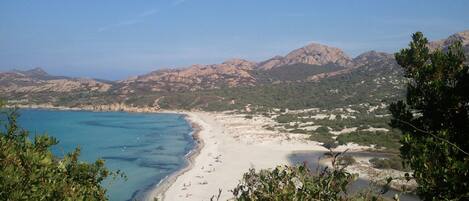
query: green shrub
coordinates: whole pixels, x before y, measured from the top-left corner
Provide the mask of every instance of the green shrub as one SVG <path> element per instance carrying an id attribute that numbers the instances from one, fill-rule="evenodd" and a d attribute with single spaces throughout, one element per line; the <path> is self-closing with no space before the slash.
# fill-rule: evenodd
<path id="1" fill-rule="evenodd" d="M 287 123 L 294 122 L 298 121 L 298 117 L 297 115 L 289 114 L 282 114 L 276 117 L 276 121 L 279 123 Z"/>
<path id="2" fill-rule="evenodd" d="M 233 191 L 236 200 L 242 201 L 253 200 L 317 200 L 324 201 L 347 200 L 347 186 L 356 179 L 358 175 L 348 173 L 344 170 L 346 166 L 340 167 L 337 163 L 333 162 L 333 168 L 325 168 L 317 175 L 313 174 L 311 170 L 304 165 L 291 167 L 292 166 L 279 166 L 272 170 L 261 170 L 257 173 L 254 169 L 250 169 L 249 172 L 245 173 L 241 181 Z"/>
<path id="3" fill-rule="evenodd" d="M 402 159 L 398 157 L 394 157 L 382 159 L 376 157 L 371 159 L 368 161 L 372 164 L 374 168 L 383 169 L 393 169 L 401 171 L 407 170 L 406 168 L 405 170 L 402 164 Z"/>
<path id="4" fill-rule="evenodd" d="M 329 133 L 329 128 L 328 128 L 324 126 L 320 126 L 322 127 L 318 127 L 315 131 L 315 132 L 320 133 Z"/>
<path id="5" fill-rule="evenodd" d="M 304 129 L 295 129 L 288 131 L 291 133 L 299 133 L 304 134 L 308 133 L 308 131 Z"/>
<path id="6" fill-rule="evenodd" d="M 381 196 L 389 190 L 390 179 L 381 189 L 366 188 L 352 194 L 347 192 L 349 185 L 358 178 L 358 174 L 350 174 L 344 169 L 354 161 L 353 158 L 342 155 L 345 153 L 335 153 L 329 150 L 328 155 L 331 156 L 331 167 L 327 167 L 313 172 L 306 165 L 294 166 L 278 166 L 274 169 L 270 169 L 257 171 L 251 169 L 243 175 L 243 178 L 234 190 L 232 190 L 235 200 L 240 201 L 282 201 L 286 200 L 301 201 L 311 200 L 318 201 L 366 201 L 370 200 L 377 201 L 382 201 L 387 200 Z"/>
<path id="7" fill-rule="evenodd" d="M 335 141 L 336 140 L 332 139 L 332 135 L 328 133 L 319 133 L 313 132 L 315 133 L 311 133 L 309 139 L 314 141 L 326 143 L 335 143 Z"/>
<path id="8" fill-rule="evenodd" d="M 337 147 L 339 145 L 332 139 L 329 141 L 323 142 L 322 146 L 326 148 L 327 149 L 333 149 Z"/>
<path id="9" fill-rule="evenodd" d="M 347 155 L 342 156 L 344 157 L 339 158 L 339 164 L 342 165 L 348 166 L 356 163 L 356 160 L 352 157 L 354 156 Z"/>
<path id="10" fill-rule="evenodd" d="M 395 133 L 383 132 L 358 131 L 345 134 L 342 134 L 337 137 L 338 144 L 346 144 L 350 142 L 365 146 L 375 145 L 377 149 L 382 147 L 386 148 L 390 151 L 397 151 L 401 145 L 400 146 L 399 139 L 399 135 L 393 134 Z"/>
<path id="11" fill-rule="evenodd" d="M 428 41 L 420 31 L 412 36 L 412 40 L 408 47 L 395 54 L 396 61 L 403 69 L 408 80 L 406 100 L 392 103 L 389 109 L 392 114 L 391 126 L 400 129 L 403 134 L 401 140 L 403 145 L 400 150 L 400 154 L 406 164 L 412 168 L 414 177 L 418 183 L 417 194 L 424 200 L 469 200 L 469 92 L 469 66 L 465 57 L 464 50 L 460 41 L 456 41 L 444 51 L 440 50 L 431 51 L 428 47 Z"/>

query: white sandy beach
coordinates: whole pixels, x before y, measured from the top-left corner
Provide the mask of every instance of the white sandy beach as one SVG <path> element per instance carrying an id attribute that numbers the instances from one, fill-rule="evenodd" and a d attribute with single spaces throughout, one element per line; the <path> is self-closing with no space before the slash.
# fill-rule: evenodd
<path id="1" fill-rule="evenodd" d="M 189 158 L 190 162 L 189 166 L 171 176 L 146 196 L 146 200 L 153 200 L 156 196 L 159 200 L 172 201 L 188 201 L 192 200 L 196 201 L 209 200 L 213 195 L 217 196 L 220 188 L 221 192 L 220 200 L 229 200 L 232 196 L 232 191 L 242 178 L 243 174 L 251 168 L 262 169 L 273 168 L 279 165 L 291 165 L 289 158 L 292 154 L 308 152 L 324 152 L 328 151 L 320 143 L 307 140 L 308 135 L 287 133 L 268 130 L 262 126 L 272 126 L 276 124 L 272 119 L 258 116 L 248 120 L 244 115 L 208 112 L 183 112 L 191 122 L 200 129 L 196 135 L 201 142 L 199 148 Z M 367 179 L 371 175 L 387 172 L 371 168 L 367 158 L 358 158 L 358 163 L 348 168 L 350 172 L 360 173 L 360 178 Z M 339 146 L 333 151 L 362 151 L 371 147 L 350 144 L 345 146 Z M 393 171 L 394 176 L 403 174 L 403 172 Z M 328 164 L 325 159 L 321 164 Z"/>
<path id="2" fill-rule="evenodd" d="M 245 119 L 243 115 L 228 115 L 221 113 L 193 112 L 187 112 L 188 118 L 194 123 L 200 126 L 199 137 L 205 144 L 188 169 L 178 176 L 175 180 L 163 194 L 157 194 L 162 191 L 155 189 L 148 197 L 149 201 L 154 197 L 169 201 L 180 200 L 210 200 L 210 197 L 218 194 L 219 189 L 222 189 L 220 200 L 226 200 L 232 197 L 230 190 L 236 187 L 243 174 L 251 168 L 261 169 L 268 168 L 272 168 L 278 165 L 289 164 L 288 156 L 296 151 L 310 151 L 314 150 L 325 151 L 318 143 L 305 140 L 305 135 L 279 133 L 275 131 L 265 130 L 262 126 L 270 123 L 268 118 L 256 117 L 252 119 Z"/>

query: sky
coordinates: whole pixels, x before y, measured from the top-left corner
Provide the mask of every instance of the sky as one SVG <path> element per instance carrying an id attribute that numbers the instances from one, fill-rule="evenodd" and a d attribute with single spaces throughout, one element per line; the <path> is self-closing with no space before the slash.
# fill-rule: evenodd
<path id="1" fill-rule="evenodd" d="M 469 29 L 469 1 L 465 0 L 440 1 L 432 0 L 346 0 L 339 1 L 291 0 L 123 0 L 79 0 L 74 1 L 58 0 L 0 0 L 0 71 L 40 67 L 52 74 L 79 77 L 86 77 L 117 80 L 163 68 L 175 68 L 184 67 L 194 64 L 206 64 L 219 63 L 231 58 L 241 58 L 254 61 L 261 61 L 277 55 L 284 55 L 292 50 L 314 42 L 341 48 L 352 58 L 370 49 L 392 53 L 407 45 L 413 32 L 421 31 L 431 40 L 442 39 L 454 33 Z"/>

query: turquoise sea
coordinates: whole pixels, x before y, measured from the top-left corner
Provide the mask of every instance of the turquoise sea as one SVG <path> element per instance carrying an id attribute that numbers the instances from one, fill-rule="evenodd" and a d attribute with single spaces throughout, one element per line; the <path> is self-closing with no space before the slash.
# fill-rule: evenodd
<path id="1" fill-rule="evenodd" d="M 151 114 L 116 112 L 61 111 L 23 109 L 19 120 L 22 127 L 31 131 L 31 135 L 46 133 L 57 138 L 60 143 L 52 149 L 55 154 L 61 156 L 79 146 L 82 152 L 80 159 L 91 162 L 99 158 L 104 159 L 107 167 L 113 170 L 122 170 L 128 177 L 127 182 L 122 179 L 113 181 L 110 185 L 108 180 L 105 184 L 108 188 L 108 195 L 112 201 L 128 200 L 141 196 L 147 190 L 167 176 L 186 165 L 185 155 L 191 151 L 195 145 L 191 135 L 192 131 L 190 123 L 186 121 L 183 115 L 173 114 Z"/>

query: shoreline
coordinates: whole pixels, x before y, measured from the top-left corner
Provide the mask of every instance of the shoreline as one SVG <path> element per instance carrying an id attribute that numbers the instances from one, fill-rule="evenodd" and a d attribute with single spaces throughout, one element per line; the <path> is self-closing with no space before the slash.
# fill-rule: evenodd
<path id="1" fill-rule="evenodd" d="M 171 174 L 164 178 L 156 184 L 143 195 L 143 200 L 153 200 L 154 198 L 158 198 L 158 200 L 164 200 L 165 196 L 165 192 L 172 186 L 177 179 L 179 177 L 185 173 L 193 168 L 195 160 L 205 146 L 204 141 L 200 138 L 200 134 L 202 127 L 190 119 L 189 115 L 187 113 L 183 112 L 166 111 L 158 112 L 160 113 L 182 114 L 186 120 L 191 126 L 193 130 L 192 135 L 194 142 L 196 143 L 194 148 L 185 156 L 186 164 L 183 168 Z"/>
<path id="2" fill-rule="evenodd" d="M 295 151 L 324 151 L 325 149 L 316 142 L 306 140 L 302 135 L 282 133 L 266 130 L 261 127 L 267 123 L 271 123 L 268 119 L 261 117 L 257 117 L 253 119 L 247 119 L 242 115 L 214 112 L 194 112 L 187 111 L 181 112 L 188 115 L 192 122 L 200 126 L 199 139 L 205 145 L 199 150 L 197 155 L 193 155 L 191 165 L 178 172 L 177 176 L 173 175 L 149 193 L 145 200 L 151 200 L 154 196 L 161 200 L 209 200 L 213 196 L 217 196 L 220 190 L 220 200 L 227 200 L 233 197 L 231 190 L 238 184 L 244 173 L 251 168 L 260 169 L 273 168 L 279 165 L 290 165 L 289 155 Z"/>
<path id="3" fill-rule="evenodd" d="M 6 108 L 33 109 L 41 110 L 60 111 L 76 111 L 99 112 L 118 112 L 137 113 L 160 114 L 175 114 L 182 115 L 184 118 L 190 125 L 193 130 L 191 133 L 191 135 L 194 141 L 195 145 L 184 157 L 186 163 L 183 168 L 182 168 L 177 171 L 172 173 L 161 180 L 157 183 L 153 185 L 142 193 L 141 197 L 144 200 L 152 200 L 157 197 L 160 200 L 164 200 L 165 193 L 177 179 L 177 178 L 193 168 L 195 160 L 200 153 L 204 146 L 204 142 L 199 135 L 203 128 L 198 124 L 192 120 L 188 111 L 168 110 L 161 110 L 161 109 L 149 111 L 147 110 L 143 111 L 139 110 L 99 110 L 87 108 L 71 107 L 58 106 L 44 105 L 6 105 Z M 135 197 L 131 198 L 134 199 Z"/>
<path id="4" fill-rule="evenodd" d="M 95 105 L 97 106 L 90 105 L 86 105 L 78 107 L 56 106 L 49 104 L 30 104 L 26 105 L 22 104 L 6 104 L 5 107 L 8 108 L 33 109 L 53 110 L 64 111 L 78 111 L 101 112 L 118 112 L 141 113 L 166 113 L 160 111 L 166 111 L 161 109 L 157 107 L 138 107 L 130 106 L 123 104 L 119 104 L 115 104 L 103 105 Z M 167 113 L 173 113 L 173 112 L 167 111 Z M 177 113 L 175 109 L 174 113 Z"/>

